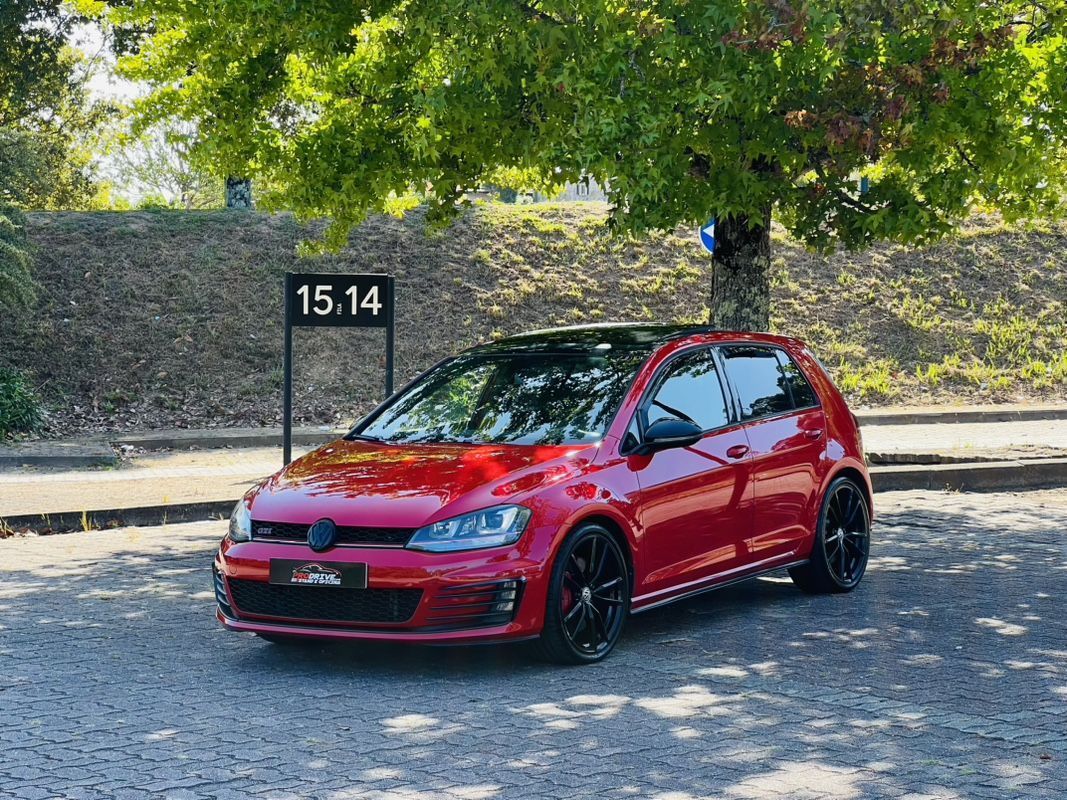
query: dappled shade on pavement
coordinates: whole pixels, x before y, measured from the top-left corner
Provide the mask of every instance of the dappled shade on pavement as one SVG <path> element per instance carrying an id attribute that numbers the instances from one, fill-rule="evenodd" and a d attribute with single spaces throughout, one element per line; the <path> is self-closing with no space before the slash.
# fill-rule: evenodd
<path id="1" fill-rule="evenodd" d="M 615 655 L 593 667 L 561 668 L 532 662 L 522 646 L 433 649 L 312 644 L 296 650 L 225 632 L 214 621 L 209 562 L 222 522 L 0 541 L 0 796 L 167 794 L 184 797 L 295 796 L 383 799 L 553 797 L 753 798 L 984 797 L 1056 797 L 1067 781 L 1067 625 L 1061 587 L 1067 572 L 1067 504 L 1040 504 L 1047 495 L 892 493 L 878 496 L 871 565 L 865 582 L 851 596 L 803 596 L 784 577 L 756 581 L 635 617 Z"/>

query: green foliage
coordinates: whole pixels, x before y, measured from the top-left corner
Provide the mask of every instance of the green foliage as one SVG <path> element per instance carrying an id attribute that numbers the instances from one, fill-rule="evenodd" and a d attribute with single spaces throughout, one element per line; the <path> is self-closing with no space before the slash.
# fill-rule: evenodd
<path id="1" fill-rule="evenodd" d="M 269 187 L 263 203 L 334 218 L 333 244 L 369 212 L 403 210 L 412 196 L 428 202 L 435 217 L 450 217 L 464 192 L 489 182 L 501 170 L 517 170 L 544 185 L 590 176 L 609 189 L 616 229 L 639 231 L 705 221 L 710 215 L 758 218 L 772 203 L 794 236 L 814 247 L 859 246 L 880 238 L 921 243 L 949 231 L 977 203 L 1012 217 L 1045 214 L 1060 210 L 1067 140 L 1067 2 L 884 0 L 479 0 L 468 2 L 340 3 L 329 0 L 276 4 L 255 0 L 126 0 L 111 12 L 114 25 L 142 36 L 121 66 L 129 77 L 151 81 L 157 89 L 139 105 L 145 124 L 174 114 L 200 123 L 199 154 L 221 174 L 250 175 Z M 859 193 L 860 176 L 870 178 L 870 191 Z"/>
<path id="2" fill-rule="evenodd" d="M 0 42 L 4 43 L 0 60 L 0 202 L 16 203 L 28 208 L 90 208 L 97 192 L 92 173 L 91 134 L 111 111 L 104 105 L 90 102 L 86 86 L 87 72 L 84 56 L 67 44 L 74 27 L 81 19 L 61 0 L 3 0 L 0 16 Z"/>
<path id="3" fill-rule="evenodd" d="M 7 306 L 12 307 L 30 304 L 34 298 L 33 283 L 30 275 L 31 259 L 28 249 L 25 232 L 25 219 L 21 211 L 14 207 L 0 203 L 0 307 Z"/>
<path id="4" fill-rule="evenodd" d="M 136 206 L 137 210 L 150 211 L 162 211 L 173 210 L 173 206 L 169 200 L 161 194 L 153 193 L 142 197 Z"/>
<path id="5" fill-rule="evenodd" d="M 43 424 L 42 412 L 36 395 L 28 383 L 24 374 L 17 370 L 0 367 L 0 438 L 4 438 L 13 433 L 29 433 L 38 430 Z"/>
<path id="6" fill-rule="evenodd" d="M 190 155 L 198 136 L 196 126 L 187 123 L 169 122 L 142 131 L 134 136 L 123 133 L 117 134 L 114 148 L 118 167 L 125 184 L 139 192 L 142 198 L 137 207 L 142 209 L 151 208 L 200 209 L 219 208 L 223 206 L 225 197 L 224 181 L 198 168 Z"/>
<path id="7" fill-rule="evenodd" d="M 44 126 L 35 130 L 26 130 L 22 125 L 11 128 L 0 127 L 0 202 L 17 203 L 25 208 L 56 210 L 93 208 L 99 187 L 92 177 L 92 151 L 75 143 L 65 129 Z"/>
<path id="8" fill-rule="evenodd" d="M 22 117 L 47 115 L 53 106 L 52 99 L 71 93 L 71 55 L 66 43 L 75 20 L 64 10 L 62 0 L 5 0 L 0 20 L 0 41 L 4 42 L 4 58 L 0 60 L 0 121 L 7 126 Z"/>

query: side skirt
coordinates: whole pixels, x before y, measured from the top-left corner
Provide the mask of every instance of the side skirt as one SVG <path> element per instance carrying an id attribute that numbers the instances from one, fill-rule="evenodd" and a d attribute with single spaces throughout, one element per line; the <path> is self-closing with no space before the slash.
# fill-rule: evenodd
<path id="1" fill-rule="evenodd" d="M 786 563 L 729 578 L 719 582 L 715 582 L 649 604 L 636 609 L 631 609 L 630 614 L 635 615 L 685 599 L 731 586 L 775 572 L 809 563 L 809 559 L 803 559 Z"/>

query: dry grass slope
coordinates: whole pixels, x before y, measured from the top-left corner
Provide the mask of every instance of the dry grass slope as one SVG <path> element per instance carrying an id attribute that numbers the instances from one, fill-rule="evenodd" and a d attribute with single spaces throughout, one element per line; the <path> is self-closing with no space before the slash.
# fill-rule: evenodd
<path id="1" fill-rule="evenodd" d="M 689 231 L 659 235 L 638 243 L 613 240 L 604 233 L 604 208 L 589 204 L 527 207 L 488 206 L 472 211 L 443 234 L 427 234 L 422 217 L 371 220 L 354 234 L 349 247 L 338 255 L 304 260 L 296 256 L 296 245 L 312 233 L 287 216 L 217 212 L 34 214 L 29 221 L 41 298 L 33 312 L 0 318 L 0 364 L 28 368 L 51 410 L 51 433 L 135 427 L 270 424 L 279 421 L 281 370 L 281 274 L 288 270 L 392 272 L 398 278 L 398 378 L 406 378 L 459 348 L 505 334 L 547 325 L 626 320 L 704 321 L 710 266 Z M 921 252 L 884 246 L 865 253 L 817 257 L 779 236 L 776 242 L 774 329 L 809 339 L 853 399 L 869 404 L 1062 399 L 1067 388 L 1067 228 L 1009 229 L 992 220 L 977 220 L 958 238 Z M 383 335 L 376 331 L 300 330 L 296 337 L 296 411 L 301 423 L 349 420 L 381 397 Z"/>

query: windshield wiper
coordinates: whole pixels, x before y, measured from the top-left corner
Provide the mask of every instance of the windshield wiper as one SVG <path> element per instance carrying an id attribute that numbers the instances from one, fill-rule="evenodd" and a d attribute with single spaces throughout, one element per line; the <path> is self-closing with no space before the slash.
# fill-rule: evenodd
<path id="1" fill-rule="evenodd" d="M 343 438 L 347 440 L 357 440 L 378 443 L 390 443 L 379 437 L 362 434 L 350 433 Z"/>

